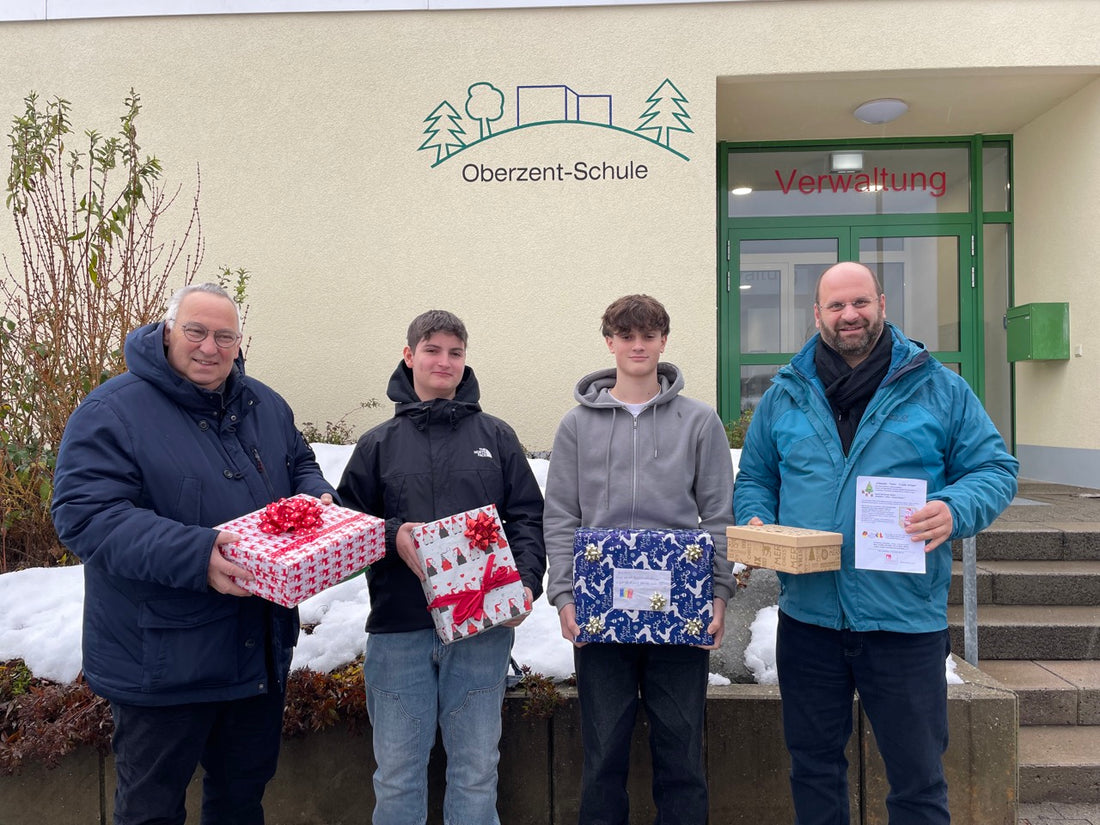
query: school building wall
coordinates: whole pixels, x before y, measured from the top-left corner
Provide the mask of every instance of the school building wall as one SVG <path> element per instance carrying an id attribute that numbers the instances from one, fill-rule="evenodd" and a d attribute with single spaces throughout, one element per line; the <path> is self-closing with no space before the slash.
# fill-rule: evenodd
<path id="1" fill-rule="evenodd" d="M 1100 408 L 1100 329 L 1094 317 L 1100 292 L 1100 235 L 1097 231 L 1100 160 L 1096 137 L 1100 132 L 1100 81 L 1094 82 L 1021 130 L 1015 137 L 1016 305 L 1038 301 L 1068 301 L 1070 312 L 1070 360 L 1024 362 L 1016 366 L 1017 448 L 1023 476 L 1100 487 L 1100 429 L 1095 412 Z"/>
<path id="2" fill-rule="evenodd" d="M 131 85 L 143 96 L 140 143 L 162 159 L 171 186 L 184 186 L 176 210 L 185 214 L 199 164 L 206 275 L 224 266 L 250 269 L 249 372 L 282 391 L 301 420 L 330 421 L 371 397 L 384 407 L 351 416 L 356 432 L 390 414 L 384 391 L 412 315 L 431 307 L 452 308 L 470 328 L 469 363 L 480 376 L 484 408 L 512 422 L 528 449 L 547 449 L 579 375 L 612 363 L 597 329 L 600 312 L 617 295 L 642 290 L 663 299 L 673 318 L 666 358 L 685 369 L 688 393 L 714 403 L 716 379 L 716 89 L 720 79 L 817 77 L 857 72 L 978 73 L 1100 66 L 1097 8 L 1091 0 L 778 0 L 721 4 L 195 16 L 0 23 L 0 113 L 17 114 L 28 91 L 70 99 L 76 127 L 112 131 Z M 1060 365 L 1027 364 L 1017 370 L 1018 442 L 1026 449 L 1073 448 L 1086 463 L 1100 457 L 1100 435 L 1090 408 L 1100 382 L 1100 345 L 1086 315 L 1096 257 L 1095 140 L 1099 89 L 1095 83 L 1016 135 L 1016 300 L 1069 300 L 1082 357 Z M 615 130 L 577 123 L 530 125 L 479 143 L 439 163 L 427 142 L 431 116 L 445 100 L 460 114 L 470 142 L 481 126 L 515 125 L 519 86 L 564 86 L 594 105 L 611 96 Z M 666 131 L 668 146 L 639 138 L 652 93 L 668 78 L 683 95 L 687 130 Z M 481 170 L 575 167 L 622 169 L 621 179 L 482 180 Z M 470 86 L 483 81 L 503 91 L 502 119 L 478 123 L 463 110 Z M 17 264 L 9 222 L 0 220 L 0 249 Z M 815 137 L 809 123 L 791 139 Z M 1041 407 L 1044 392 L 1059 403 Z"/>

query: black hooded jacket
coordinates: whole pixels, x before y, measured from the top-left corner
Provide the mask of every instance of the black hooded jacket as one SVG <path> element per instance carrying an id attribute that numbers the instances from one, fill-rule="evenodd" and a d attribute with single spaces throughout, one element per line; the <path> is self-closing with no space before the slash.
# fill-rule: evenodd
<path id="1" fill-rule="evenodd" d="M 493 503 L 497 508 L 524 585 L 537 597 L 541 592 L 546 560 L 542 532 L 543 498 L 514 430 L 502 420 L 481 411 L 479 386 L 471 368 L 466 367 L 453 399 L 419 400 L 414 390 L 410 369 L 401 361 L 391 377 L 386 395 L 396 403 L 394 418 L 364 433 L 345 469 L 338 489 L 343 505 L 385 519 L 387 552 L 383 559 L 371 565 L 367 575 L 371 604 L 366 630 L 371 633 L 403 632 L 434 627 L 420 582 L 398 554 L 394 540 L 401 523 L 430 521 Z"/>

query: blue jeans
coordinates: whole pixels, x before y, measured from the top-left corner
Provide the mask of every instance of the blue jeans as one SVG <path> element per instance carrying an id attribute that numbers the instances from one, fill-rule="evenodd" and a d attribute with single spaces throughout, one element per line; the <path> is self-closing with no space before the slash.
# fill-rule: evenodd
<path id="1" fill-rule="evenodd" d="M 496 804 L 497 771 L 503 695 L 514 633 L 511 628 L 498 626 L 450 645 L 443 645 L 433 629 L 394 633 L 369 633 L 364 663 L 368 715 L 372 724 L 374 752 L 378 767 L 374 775 L 375 804 L 373 825 L 423 825 L 427 818 L 427 765 L 439 726 L 447 758 L 443 819 L 445 825 L 499 825 Z"/>
<path id="2" fill-rule="evenodd" d="M 201 825 L 262 825 L 265 820 L 261 801 L 267 783 L 275 773 L 281 739 L 284 696 L 280 689 L 269 693 L 241 700 L 157 707 L 110 704 L 115 727 L 112 743 L 117 775 L 114 816 L 114 825 L 182 825 L 186 820 L 185 792 L 199 763 L 205 768 Z"/>
<path id="3" fill-rule="evenodd" d="M 791 787 L 798 825 L 849 825 L 849 803 L 845 747 L 853 728 L 852 706 L 853 690 L 857 690 L 885 764 L 890 790 L 886 800 L 890 825 L 947 825 L 950 821 L 942 759 L 948 743 L 947 698 L 945 661 L 950 649 L 948 630 L 927 633 L 867 632 L 836 630 L 799 622 L 780 611 L 776 653 L 786 743 L 791 757 Z"/>
<path id="4" fill-rule="evenodd" d="M 707 821 L 708 796 L 703 759 L 704 712 L 709 670 L 709 652 L 703 649 L 679 645 L 621 644 L 590 643 L 574 650 L 584 756 L 579 822 L 583 825 L 628 825 L 629 801 L 626 788 L 632 737 L 640 695 L 651 729 L 650 742 L 653 771 L 653 798 L 657 810 L 656 825 L 701 825 Z"/>

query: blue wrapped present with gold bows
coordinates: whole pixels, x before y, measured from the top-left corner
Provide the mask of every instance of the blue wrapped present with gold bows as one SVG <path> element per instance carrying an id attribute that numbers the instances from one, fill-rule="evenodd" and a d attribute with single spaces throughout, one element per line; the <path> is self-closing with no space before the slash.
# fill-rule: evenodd
<path id="1" fill-rule="evenodd" d="M 713 636 L 706 632 L 713 618 L 713 593 L 712 566 L 714 549 L 711 534 L 701 530 L 645 530 L 580 528 L 575 531 L 574 550 L 574 595 L 577 623 L 581 631 L 577 641 L 588 642 L 678 644 L 713 644 Z"/>

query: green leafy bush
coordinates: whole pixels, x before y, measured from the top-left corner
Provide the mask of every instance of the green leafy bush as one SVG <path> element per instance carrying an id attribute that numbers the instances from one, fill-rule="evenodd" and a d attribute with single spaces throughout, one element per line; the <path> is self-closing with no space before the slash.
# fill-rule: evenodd
<path id="1" fill-rule="evenodd" d="M 743 410 L 739 418 L 726 424 L 726 431 L 729 444 L 732 449 L 742 449 L 745 437 L 753 416 L 753 410 L 751 407 Z"/>
<path id="2" fill-rule="evenodd" d="M 353 431 L 348 417 L 362 409 L 376 409 L 381 407 L 381 402 L 375 398 L 371 398 L 349 411 L 335 421 L 326 421 L 322 428 L 310 421 L 301 422 L 300 431 L 306 443 L 318 443 L 340 445 L 350 445 L 356 442 L 356 435 Z"/>

